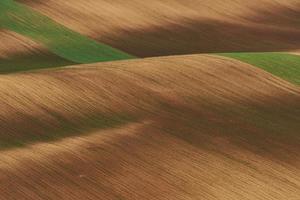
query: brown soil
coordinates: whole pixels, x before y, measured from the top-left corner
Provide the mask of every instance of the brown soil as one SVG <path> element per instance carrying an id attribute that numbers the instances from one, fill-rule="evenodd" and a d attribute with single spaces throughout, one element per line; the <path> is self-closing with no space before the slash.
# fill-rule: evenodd
<path id="1" fill-rule="evenodd" d="M 74 2 L 59 0 L 18 0 L 45 14 L 68 27 L 88 36 L 134 55 L 144 57 L 162 55 L 219 52 L 252 51 L 291 51 L 299 48 L 300 42 L 300 28 L 299 24 L 300 12 L 300 5 L 298 0 L 255 0 L 251 1 L 237 0 L 230 0 L 226 1 L 220 0 L 190 0 L 186 1 L 174 0 L 156 0 L 147 2 L 136 0 L 129 1 L 85 0 L 78 0 Z"/>
<path id="2" fill-rule="evenodd" d="M 288 52 L 295 55 L 300 55 L 300 50 L 298 51 L 292 52 Z"/>
<path id="3" fill-rule="evenodd" d="M 4 30 L 0 30 L 0 58 L 7 58 L 12 57 L 17 55 L 32 54 L 43 52 L 46 52 L 46 49 L 40 45 L 33 41 L 19 34 L 10 31 Z"/>
<path id="4" fill-rule="evenodd" d="M 168 199 L 297 199 L 300 194 L 300 138 L 298 133 L 300 128 L 299 110 L 300 89 L 261 70 L 241 62 L 216 56 L 202 55 L 166 57 L 125 61 L 77 66 L 56 70 L 0 76 L 1 103 L 0 116 L 1 123 L 0 132 L 1 141 L 9 141 L 13 138 L 25 142 L 20 146 L 9 146 L 0 150 L 0 199 Z M 130 119 L 123 123 L 109 127 L 89 129 L 83 121 L 99 114 L 108 120 L 125 113 Z M 51 135 L 62 130 L 71 132 L 78 129 L 82 130 L 74 135 L 46 140 L 40 135 Z M 67 131 L 62 121 L 71 125 Z"/>

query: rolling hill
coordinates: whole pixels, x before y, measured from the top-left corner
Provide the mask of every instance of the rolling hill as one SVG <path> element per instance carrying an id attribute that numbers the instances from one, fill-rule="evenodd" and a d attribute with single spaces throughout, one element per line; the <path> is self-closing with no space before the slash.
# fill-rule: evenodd
<path id="1" fill-rule="evenodd" d="M 22 36 L 10 31 L 5 30 L 1 30 L 0 33 L 0 40 L 1 38 L 0 47 L 0 54 L 1 58 L 8 58 L 19 54 L 20 55 L 33 53 L 31 54 L 37 54 L 46 50 L 40 45 Z"/>
<path id="2" fill-rule="evenodd" d="M 300 4 L 298 0 L 154 0 L 150 1 L 130 0 L 78 0 L 74 1 L 56 0 L 0 0 L 0 200 L 53 200 L 87 199 L 120 200 L 193 200 L 197 199 L 218 200 L 298 200 L 300 195 L 300 36 Z"/>
<path id="3" fill-rule="evenodd" d="M 1 122 L 0 133 L 1 142 L 0 161 L 1 199 L 142 199 L 295 199 L 299 194 L 299 157 L 300 93 L 299 88 L 264 71 L 236 60 L 213 55 L 192 55 L 142 59 L 94 64 L 24 73 L 4 75 L 0 77 L 1 104 L 0 117 Z"/>
<path id="4" fill-rule="evenodd" d="M 284 53 L 273 53 L 268 52 L 270 53 L 228 53 L 220 54 L 221 56 L 225 56 L 240 60 L 241 61 L 248 63 L 261 68 L 275 75 L 293 83 L 297 85 L 300 85 L 300 57 L 296 52 L 295 55 Z"/>
<path id="5" fill-rule="evenodd" d="M 300 28 L 299 24 L 300 14 L 300 5 L 298 0 L 254 0 L 250 1 L 238 0 L 195 0 L 188 0 L 184 1 L 178 0 L 155 0 L 147 2 L 138 0 L 124 1 L 119 0 L 111 2 L 104 0 L 79 0 L 75 2 L 60 0 L 17 0 L 28 5 L 71 29 L 135 56 L 142 57 L 199 53 L 252 52 L 286 51 L 299 50 L 300 42 Z"/>
<path id="6" fill-rule="evenodd" d="M 295 84 L 300 83 L 298 70 L 300 61 L 300 57 L 290 55 L 286 52 L 298 51 L 300 45 L 299 2 L 292 0 L 281 1 L 267 0 L 246 2 L 241 0 L 235 1 L 231 0 L 225 2 L 217 0 L 211 1 L 202 1 L 192 0 L 185 2 L 175 0 L 169 1 L 163 1 L 157 0 L 147 3 L 139 1 L 123 2 L 119 1 L 113 2 L 108 2 L 104 0 L 96 1 L 81 1 L 72 2 L 57 0 L 38 1 L 28 0 L 19 0 L 37 11 L 42 13 L 71 29 L 128 53 L 140 57 L 200 53 L 217 53 L 224 56 L 228 56 L 261 68 Z M 76 52 L 75 57 L 87 57 L 83 52 Z M 69 41 L 69 46 L 73 49 L 79 49 L 73 46 Z M 258 2 L 262 7 L 257 9 Z M 99 59 L 96 54 L 95 60 Z"/>
<path id="7" fill-rule="evenodd" d="M 21 35 L 11 31 L 4 30 L 0 30 L 0 74 L 38 69 L 45 68 L 59 67 L 69 65 L 76 64 L 72 62 L 62 58 L 48 51 L 48 49 L 41 45 Z"/>
<path id="8" fill-rule="evenodd" d="M 134 58 L 128 54 L 113 48 L 107 45 L 99 43 L 91 39 L 69 29 L 47 17 L 33 10 L 22 4 L 17 3 L 12 0 L 4 0 L 0 2 L 0 28 L 9 30 L 18 33 L 42 44 L 47 47 L 49 51 L 65 59 L 78 63 L 87 63 L 125 59 Z"/>

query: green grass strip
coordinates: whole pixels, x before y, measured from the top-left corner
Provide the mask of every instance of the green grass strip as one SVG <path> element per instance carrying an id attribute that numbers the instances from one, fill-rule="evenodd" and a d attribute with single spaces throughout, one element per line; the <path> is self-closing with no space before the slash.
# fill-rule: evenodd
<path id="1" fill-rule="evenodd" d="M 300 85 L 300 56 L 286 53 L 273 53 L 269 52 L 271 53 L 222 53 L 217 55 L 219 55 L 228 57 L 239 60 L 246 63 L 256 66 L 285 80 L 297 85 Z"/>
<path id="2" fill-rule="evenodd" d="M 107 45 L 99 43 L 91 39 L 73 31 L 32 9 L 22 4 L 14 2 L 13 0 L 0 0 L 0 28 L 10 30 L 31 38 L 35 41 L 43 44 L 53 53 L 61 57 L 76 63 L 91 63 L 95 62 L 119 60 L 133 58 L 133 56 L 113 48 Z"/>

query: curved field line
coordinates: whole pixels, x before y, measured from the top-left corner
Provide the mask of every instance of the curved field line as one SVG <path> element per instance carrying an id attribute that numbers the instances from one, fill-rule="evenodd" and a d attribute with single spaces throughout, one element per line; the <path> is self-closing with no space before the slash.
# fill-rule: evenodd
<path id="1" fill-rule="evenodd" d="M 25 73 L 13 74 L 0 76 L 0 118 L 1 122 L 0 131 L 0 173 L 0 199 L 32 199 L 36 200 L 53 199 L 92 199 L 157 200 L 176 199 L 198 199 L 217 200 L 226 198 L 234 200 L 247 199 L 297 199 L 300 193 L 299 158 L 300 149 L 299 88 L 260 69 L 233 59 L 209 55 L 193 55 L 155 58 L 93 64 Z M 99 120 L 92 123 L 89 118 L 100 113 Z"/>
<path id="2" fill-rule="evenodd" d="M 0 74 L 14 73 L 16 72 L 32 70 L 37 69 L 49 68 L 58 67 L 75 64 L 75 63 L 56 55 L 47 50 L 44 46 L 33 41 L 31 39 L 12 31 L 0 30 Z"/>
<path id="3" fill-rule="evenodd" d="M 236 59 L 245 62 L 263 69 L 279 77 L 297 85 L 300 85 L 300 56 L 286 53 L 267 52 L 269 53 L 227 53 L 217 54 L 219 55 L 228 57 Z"/>
<path id="4" fill-rule="evenodd" d="M 0 28 L 2 28 L 17 32 L 45 45 L 50 51 L 64 58 L 77 63 L 87 63 L 125 59 L 133 58 L 133 56 L 113 48 L 107 45 L 99 43 L 93 40 L 79 34 L 59 24 L 47 17 L 31 9 L 24 5 L 15 2 L 11 0 L 4 0 L 0 2 Z"/>

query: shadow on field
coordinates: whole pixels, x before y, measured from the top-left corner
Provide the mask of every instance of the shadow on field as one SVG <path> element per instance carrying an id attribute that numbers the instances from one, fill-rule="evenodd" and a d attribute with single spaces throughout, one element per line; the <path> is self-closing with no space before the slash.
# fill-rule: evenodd
<path id="1" fill-rule="evenodd" d="M 7 58 L 0 58 L 0 74 L 5 74 L 19 72 L 32 70 L 50 68 L 60 67 L 70 65 L 74 65 L 75 63 L 71 61 L 69 61 L 63 58 L 51 53 L 47 53 L 35 52 L 37 53 L 33 53 L 15 54 Z"/>
<path id="2" fill-rule="evenodd" d="M 278 27 L 279 28 L 291 28 L 298 29 L 299 31 L 300 25 L 300 2 L 298 5 L 292 8 L 290 7 L 284 7 L 278 6 L 268 10 L 259 9 L 258 7 L 257 14 L 252 16 L 246 16 L 244 17 L 245 19 L 250 21 L 268 25 L 273 25 Z"/>
<path id="3" fill-rule="evenodd" d="M 253 16 L 246 16 L 241 20 L 235 22 L 223 21 L 208 19 L 207 20 L 186 18 L 179 21 L 172 21 L 171 19 L 169 24 L 165 26 L 153 26 L 146 29 L 125 30 L 121 30 L 117 33 L 112 35 L 101 36 L 98 40 L 134 55 L 142 57 L 183 54 L 206 53 L 235 52 L 259 52 L 290 51 L 299 49 L 300 43 L 300 5 L 297 10 L 285 8 L 274 8 L 271 10 L 264 10 L 258 11 L 258 14 Z"/>
<path id="4" fill-rule="evenodd" d="M 220 104 L 213 102 L 207 107 L 203 104 L 197 108 L 185 107 L 169 108 L 170 112 L 168 115 L 161 114 L 156 121 L 155 127 L 159 130 L 177 137 L 198 148 L 202 149 L 230 155 L 231 152 L 226 152 L 226 146 L 235 146 L 244 151 L 247 151 L 274 160 L 284 161 L 291 164 L 298 161 L 298 157 L 300 149 L 300 137 L 297 132 L 300 128 L 300 111 L 299 96 L 286 96 L 282 95 L 275 98 L 265 99 L 259 103 L 250 101 L 241 103 L 235 103 L 231 105 L 227 104 Z"/>

